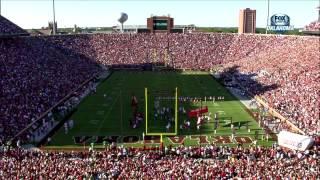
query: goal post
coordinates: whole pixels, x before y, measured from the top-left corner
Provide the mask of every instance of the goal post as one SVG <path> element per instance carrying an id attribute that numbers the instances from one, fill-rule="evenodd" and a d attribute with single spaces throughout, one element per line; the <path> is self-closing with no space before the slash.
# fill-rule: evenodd
<path id="1" fill-rule="evenodd" d="M 146 130 L 145 131 L 146 135 L 148 135 L 148 90 L 149 89 L 145 88 L 145 124 L 146 122 L 145 126 Z"/>
<path id="2" fill-rule="evenodd" d="M 162 136 L 173 136 L 178 134 L 178 89 L 176 86 L 174 96 L 174 132 L 152 132 L 148 131 L 148 122 L 149 120 L 148 116 L 149 112 L 148 106 L 149 100 L 148 94 L 149 96 L 148 88 L 145 88 L 145 135 L 154 136 L 160 136 L 161 138 L 161 143 L 162 141 Z"/>

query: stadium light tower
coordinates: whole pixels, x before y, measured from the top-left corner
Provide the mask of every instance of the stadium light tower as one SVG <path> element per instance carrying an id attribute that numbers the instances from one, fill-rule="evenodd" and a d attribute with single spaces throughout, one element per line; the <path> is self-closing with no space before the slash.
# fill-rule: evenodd
<path id="1" fill-rule="evenodd" d="M 270 4 L 270 0 L 267 0 L 267 21 L 266 30 L 266 34 L 268 33 L 267 26 L 268 28 L 269 20 L 269 10 Z"/>
<path id="2" fill-rule="evenodd" d="M 318 22 L 320 22 L 320 5 L 316 8 L 318 10 Z M 1 0 L 0 0 L 1 3 Z M 2 8 L 0 7 L 0 8 Z M 2 10 L 0 9 L 0 10 Z M 2 14 L 0 13 L 0 14 Z"/>
<path id="3" fill-rule="evenodd" d="M 56 32 L 56 27 L 55 14 L 55 0 L 51 1 L 53 2 L 53 33 L 55 36 Z"/>

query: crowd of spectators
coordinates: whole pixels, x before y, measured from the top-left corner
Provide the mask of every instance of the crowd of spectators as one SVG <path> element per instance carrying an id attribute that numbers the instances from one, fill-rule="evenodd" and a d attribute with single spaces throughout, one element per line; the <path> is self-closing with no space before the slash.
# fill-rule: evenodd
<path id="1" fill-rule="evenodd" d="M 0 102 L 0 140 L 7 139 L 16 134 L 30 123 L 35 120 L 43 113 L 54 105 L 83 82 L 90 78 L 100 71 L 100 67 L 96 63 L 85 58 L 71 53 L 67 54 L 51 46 L 44 41 L 33 37 L 5 39 L 0 39 Z"/>
<path id="2" fill-rule="evenodd" d="M 232 148 L 224 146 L 208 145 L 200 147 L 168 147 L 160 151 L 156 148 L 150 149 L 137 149 L 120 147 L 108 148 L 102 151 L 70 152 L 58 152 L 36 151 L 17 149 L 0 152 L 0 177 L 4 179 L 112 179 L 231 179 L 235 178 L 258 179 L 306 179 L 315 180 L 320 178 L 320 156 L 319 152 L 316 148 L 302 152 L 283 149 L 277 146 L 270 148 L 257 147 L 245 148 L 240 146 Z"/>
<path id="3" fill-rule="evenodd" d="M 320 131 L 319 110 L 320 102 L 319 91 L 320 87 L 319 74 L 319 66 L 315 65 L 320 63 L 319 56 L 320 58 L 319 45 L 319 38 L 303 37 L 290 37 L 276 37 L 277 43 L 275 48 L 263 49 L 260 53 L 245 57 L 237 61 L 224 63 L 222 69 L 228 72 L 228 68 L 237 67 L 237 71 L 229 72 L 235 78 L 250 92 L 256 95 L 260 95 L 271 107 L 276 109 L 282 115 L 308 134 L 314 134 Z M 253 80 L 264 86 L 259 86 L 255 83 L 252 83 L 252 78 Z M 264 87 L 276 86 L 265 91 Z"/>
<path id="4" fill-rule="evenodd" d="M 305 26 L 305 30 L 310 31 L 320 31 L 320 21 L 316 21 L 312 22 L 309 24 Z"/>
<path id="5" fill-rule="evenodd" d="M 22 34 L 29 34 L 26 31 L 21 28 L 4 17 L 0 15 L 0 36 L 5 35 Z"/>

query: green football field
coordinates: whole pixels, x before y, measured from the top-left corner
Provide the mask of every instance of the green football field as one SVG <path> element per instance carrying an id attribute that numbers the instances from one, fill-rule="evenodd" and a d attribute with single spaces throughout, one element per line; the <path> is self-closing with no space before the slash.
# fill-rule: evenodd
<path id="1" fill-rule="evenodd" d="M 186 145 L 198 145 L 211 143 L 233 145 L 240 143 L 248 144 L 258 137 L 258 143 L 265 145 L 270 145 L 273 141 L 262 139 L 262 135 L 264 132 L 246 110 L 245 107 L 239 100 L 229 93 L 227 89 L 222 86 L 207 72 L 181 72 L 165 71 L 161 72 L 139 71 L 114 71 L 107 79 L 103 80 L 97 88 L 97 92 L 86 97 L 80 104 L 68 120 L 72 119 L 74 122 L 74 127 L 66 132 L 63 125 L 52 137 L 52 140 L 48 146 L 55 147 L 73 147 L 87 145 L 93 142 L 98 146 L 111 143 L 112 141 L 127 146 L 157 145 L 160 141 L 160 135 L 150 136 L 145 134 L 147 128 L 148 133 L 173 133 L 177 130 L 177 134 L 170 136 L 163 136 L 163 141 L 165 145 L 178 145 L 182 143 Z M 197 128 L 197 118 L 188 118 L 186 113 L 178 111 L 183 107 L 186 111 L 207 106 L 211 116 L 211 120 L 204 122 L 199 130 Z M 177 117 L 174 121 L 169 129 L 165 128 L 169 121 L 165 118 L 161 118 L 155 116 L 157 109 L 155 109 L 155 102 L 161 108 L 165 107 L 170 108 L 173 118 L 175 113 L 175 91 L 176 87 L 178 96 L 177 113 Z M 131 105 L 131 100 L 133 95 L 137 97 L 138 103 L 138 112 L 142 113 L 144 117 L 143 121 L 134 128 L 130 125 L 130 121 L 133 117 L 133 111 Z M 148 126 L 146 127 L 145 118 L 146 107 L 145 102 L 145 88 L 148 88 L 148 103 L 147 108 L 148 114 Z M 190 128 L 179 128 L 188 119 L 191 124 Z M 215 123 L 213 119 L 215 113 L 218 113 L 218 126 L 215 130 Z M 234 138 L 231 137 L 232 132 L 231 127 L 232 122 L 235 134 Z M 211 97 L 215 97 L 215 101 L 211 100 Z M 177 121 L 177 128 L 174 125 Z M 193 99 L 191 100 L 185 100 L 189 98 Z M 197 98 L 198 101 L 193 100 Z"/>

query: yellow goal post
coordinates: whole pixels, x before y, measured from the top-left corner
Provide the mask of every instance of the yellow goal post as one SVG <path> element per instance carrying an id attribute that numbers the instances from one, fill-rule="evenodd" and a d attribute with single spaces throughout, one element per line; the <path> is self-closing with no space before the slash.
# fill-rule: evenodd
<path id="1" fill-rule="evenodd" d="M 145 135 L 154 136 L 160 136 L 160 140 L 162 144 L 163 140 L 162 136 L 173 136 L 177 135 L 178 131 L 178 89 L 176 86 L 175 91 L 175 102 L 174 107 L 175 113 L 174 111 L 175 125 L 175 131 L 173 133 L 161 132 L 154 133 L 150 132 L 148 132 L 148 88 L 145 88 L 145 129 Z"/>

